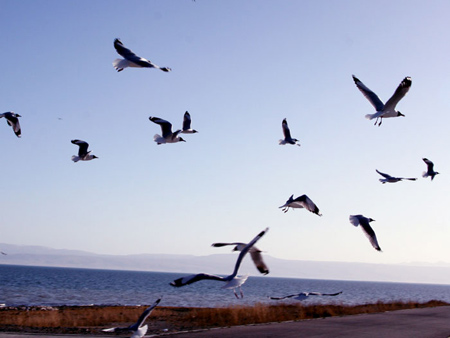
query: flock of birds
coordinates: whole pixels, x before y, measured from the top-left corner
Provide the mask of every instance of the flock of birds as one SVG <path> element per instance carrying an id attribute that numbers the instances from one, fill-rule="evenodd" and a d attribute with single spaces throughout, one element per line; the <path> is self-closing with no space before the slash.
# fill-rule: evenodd
<path id="1" fill-rule="evenodd" d="M 169 284 L 175 287 L 181 287 L 204 280 L 210 280 L 224 282 L 223 288 L 232 289 L 237 299 L 244 297 L 241 287 L 246 281 L 249 276 L 238 276 L 238 271 L 245 256 L 249 253 L 256 267 L 261 274 L 268 274 L 269 270 L 262 257 L 261 250 L 254 246 L 267 232 L 268 227 L 247 243 L 240 242 L 224 243 L 213 243 L 212 247 L 234 246 L 233 251 L 240 251 L 231 274 L 225 277 L 204 273 L 190 275 L 176 279 Z M 375 119 L 375 125 L 380 126 L 384 118 L 390 118 L 404 116 L 401 112 L 396 110 L 396 105 L 404 97 L 411 87 L 412 81 L 410 77 L 405 77 L 399 85 L 390 99 L 384 104 L 377 95 L 353 75 L 353 79 L 356 86 L 375 108 L 375 113 L 364 116 L 371 120 Z M 183 120 L 182 128 L 172 131 L 172 124 L 168 121 L 158 117 L 149 117 L 150 121 L 160 126 L 162 135 L 156 134 L 153 140 L 159 145 L 169 143 L 186 142 L 179 134 L 195 134 L 196 130 L 191 128 L 191 115 L 186 110 Z M 114 49 L 124 58 L 113 60 L 113 67 L 119 72 L 128 67 L 145 68 L 154 68 L 166 72 L 170 72 L 171 68 L 159 66 L 146 59 L 136 55 L 133 51 L 125 47 L 119 39 L 114 39 Z M 152 311 L 160 303 L 161 297 L 143 312 L 136 323 L 124 328 L 113 328 L 102 330 L 106 332 L 131 332 L 133 337 L 143 337 L 149 328 L 143 324 Z M 377 251 L 381 251 L 376 235 L 370 224 L 375 220 L 361 215 L 349 215 L 349 222 L 356 227 L 360 226 L 372 245 Z M 317 205 L 305 194 L 294 199 L 294 195 L 291 195 L 284 205 L 280 206 L 283 212 L 287 212 L 291 208 L 303 208 L 317 215 L 322 216 Z M 99 158 L 89 151 L 89 145 L 86 141 L 75 139 L 70 142 L 78 146 L 78 155 L 72 156 L 72 162 L 87 161 Z M 0 114 L 0 118 L 4 117 L 13 130 L 17 137 L 21 137 L 21 129 L 19 119 L 20 115 L 11 111 Z M 280 300 L 289 298 L 303 300 L 311 296 L 337 296 L 343 292 L 332 293 L 305 292 L 281 297 L 268 297 L 274 300 Z M 282 127 L 284 138 L 279 140 L 279 145 L 295 145 L 300 146 L 299 140 L 292 137 L 287 121 L 283 118 Z M 376 170 L 383 178 L 380 179 L 381 183 L 394 183 L 404 180 L 414 181 L 418 178 L 394 177 Z M 428 169 L 423 174 L 424 178 L 430 177 L 432 181 L 438 173 L 434 169 L 433 162 L 423 157 Z M 235 290 L 239 289 L 239 295 Z"/>

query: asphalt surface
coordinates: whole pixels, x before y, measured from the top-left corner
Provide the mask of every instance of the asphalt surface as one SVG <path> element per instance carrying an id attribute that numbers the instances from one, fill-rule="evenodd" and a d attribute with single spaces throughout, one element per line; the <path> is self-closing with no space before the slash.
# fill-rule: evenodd
<path id="1" fill-rule="evenodd" d="M 232 338 L 297 337 L 351 337 L 376 338 L 385 337 L 394 338 L 398 337 L 419 338 L 450 338 L 450 306 L 443 307 L 403 310 L 374 314 L 369 314 L 318 319 L 293 322 L 274 323 L 213 329 L 194 332 L 189 332 L 166 335 L 163 337 L 188 338 L 202 338 L 209 337 Z M 37 334 L 16 334 L 0 333 L 1 338 L 39 338 L 50 337 Z M 51 337 L 87 338 L 89 336 L 63 335 L 52 335 Z M 106 334 L 103 337 L 119 337 Z"/>

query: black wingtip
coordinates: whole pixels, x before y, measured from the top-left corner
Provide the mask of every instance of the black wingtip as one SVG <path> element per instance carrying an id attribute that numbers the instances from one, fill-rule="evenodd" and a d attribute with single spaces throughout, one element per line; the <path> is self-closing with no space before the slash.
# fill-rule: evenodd
<path id="1" fill-rule="evenodd" d="M 184 285 L 182 282 L 182 279 L 184 278 L 181 278 L 177 279 L 171 282 L 170 285 L 174 287 L 180 287 Z"/>

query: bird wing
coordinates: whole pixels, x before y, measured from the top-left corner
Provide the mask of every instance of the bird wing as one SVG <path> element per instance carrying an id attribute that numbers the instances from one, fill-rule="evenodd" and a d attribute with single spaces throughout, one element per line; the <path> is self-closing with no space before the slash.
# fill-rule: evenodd
<path id="1" fill-rule="evenodd" d="M 223 277 L 217 276 L 204 273 L 198 273 L 200 274 L 196 274 L 187 276 L 177 279 L 169 284 L 175 287 L 179 287 L 194 283 L 201 280 L 209 280 L 228 281 Z"/>
<path id="2" fill-rule="evenodd" d="M 283 206 L 278 207 L 281 208 L 283 208 L 288 206 L 289 204 L 293 202 L 293 195 L 290 196 L 290 197 Z"/>
<path id="3" fill-rule="evenodd" d="M 88 152 L 88 150 L 89 144 L 86 142 L 81 140 L 75 139 L 70 142 L 79 146 L 79 149 L 78 156 L 81 157 L 85 156 Z"/>
<path id="4" fill-rule="evenodd" d="M 394 178 L 393 177 L 387 174 L 381 172 L 376 169 L 376 172 L 380 174 L 382 176 L 388 179 L 390 178 Z"/>
<path id="5" fill-rule="evenodd" d="M 0 117 L 5 117 L 6 120 L 8 125 L 12 127 L 13 130 L 17 137 L 21 137 L 21 129 L 18 117 L 14 113 L 10 112 L 6 112 L 6 113 L 0 115 Z"/>
<path id="6" fill-rule="evenodd" d="M 162 131 L 162 135 L 165 139 L 168 135 L 172 134 L 172 124 L 169 122 L 160 118 L 156 117 L 149 117 L 150 121 L 151 121 L 159 125 L 160 125 Z"/>
<path id="7" fill-rule="evenodd" d="M 187 110 L 184 115 L 183 122 L 182 130 L 189 130 L 191 125 L 191 119 L 190 115 Z"/>
<path id="8" fill-rule="evenodd" d="M 282 125 L 283 132 L 285 139 L 290 139 L 291 137 L 290 130 L 288 126 L 288 124 L 285 118 L 284 120 L 283 118 Z"/>
<path id="9" fill-rule="evenodd" d="M 118 39 L 114 39 L 114 47 L 119 55 L 120 55 L 126 59 L 140 66 L 146 67 L 153 66 L 153 64 L 148 60 L 144 58 L 138 56 L 132 51 L 124 46 L 122 42 Z"/>
<path id="10" fill-rule="evenodd" d="M 228 281 L 234 278 L 237 274 L 243 259 L 248 252 L 259 239 L 267 232 L 269 228 L 266 228 L 266 229 L 262 231 L 244 247 L 240 253 L 236 262 L 234 270 L 232 274 L 224 278 Z"/>
<path id="11" fill-rule="evenodd" d="M 384 107 L 383 103 L 375 93 L 367 87 L 357 78 L 353 75 L 352 76 L 354 81 L 357 87 L 362 93 L 369 101 L 374 107 L 377 111 L 382 111 Z"/>
<path id="12" fill-rule="evenodd" d="M 302 195 L 298 197 L 293 201 L 299 203 L 300 205 L 309 211 L 321 216 L 319 209 L 311 199 L 306 195 Z"/>
<path id="13" fill-rule="evenodd" d="M 350 223 L 356 227 L 359 226 L 360 222 L 360 217 L 364 217 L 361 215 L 350 215 L 349 218 Z"/>
<path id="14" fill-rule="evenodd" d="M 269 297 L 270 299 L 277 300 L 282 300 L 284 299 L 294 297 L 299 295 L 297 294 L 292 294 L 294 295 L 290 295 L 281 297 Z"/>
<path id="15" fill-rule="evenodd" d="M 21 135 L 21 129 L 20 124 L 18 118 L 15 118 L 15 121 L 12 126 L 13 130 L 17 137 L 20 137 Z"/>
<path id="16" fill-rule="evenodd" d="M 411 87 L 412 81 L 410 77 L 405 77 L 399 85 L 394 93 L 390 99 L 386 102 L 385 106 L 385 110 L 395 111 L 394 110 L 399 101 L 404 97 Z"/>
<path id="17" fill-rule="evenodd" d="M 364 233 L 367 237 L 369 240 L 371 244 L 377 251 L 381 251 L 381 248 L 380 248 L 374 231 L 370 225 L 368 219 L 364 217 L 360 219 L 360 223 L 359 223 Z"/>
<path id="18" fill-rule="evenodd" d="M 162 298 L 159 298 L 150 306 L 144 310 L 144 311 L 139 318 L 135 324 L 130 327 L 130 329 L 134 329 L 137 330 L 142 327 L 143 324 L 147 318 L 151 313 L 154 308 L 160 303 L 161 299 Z"/>
<path id="19" fill-rule="evenodd" d="M 423 158 L 423 160 L 427 165 L 427 169 L 430 173 L 431 171 L 432 173 L 434 166 L 433 162 L 427 159 L 428 158 Z"/>
<path id="20" fill-rule="evenodd" d="M 232 245 L 236 245 L 243 244 L 245 247 L 245 243 L 239 243 L 235 242 L 237 243 L 214 243 L 210 246 L 216 247 L 220 247 Z"/>
<path id="21" fill-rule="evenodd" d="M 342 293 L 342 291 L 340 292 L 328 294 L 330 293 L 326 293 L 312 292 L 307 293 L 308 296 L 336 296 Z"/>
<path id="22" fill-rule="evenodd" d="M 269 270 L 267 266 L 263 260 L 261 253 L 261 251 L 255 247 L 252 247 L 249 252 L 254 263 L 259 272 L 265 275 L 269 273 Z"/>

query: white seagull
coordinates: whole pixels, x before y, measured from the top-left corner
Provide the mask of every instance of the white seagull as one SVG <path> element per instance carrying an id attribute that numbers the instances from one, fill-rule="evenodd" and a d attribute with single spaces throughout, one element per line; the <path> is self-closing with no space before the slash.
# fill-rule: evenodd
<path id="1" fill-rule="evenodd" d="M 370 225 L 369 223 L 376 220 L 371 218 L 367 218 L 362 215 L 350 215 L 349 218 L 350 223 L 356 227 L 360 225 L 364 233 L 367 237 L 372 245 L 377 251 L 381 251 L 381 248 L 379 247 L 377 239 L 374 231 Z"/>
<path id="2" fill-rule="evenodd" d="M 79 146 L 78 156 L 73 155 L 71 159 L 75 162 L 82 161 L 87 161 L 98 158 L 98 157 L 94 155 L 90 155 L 91 151 L 88 151 L 89 144 L 86 142 L 81 140 L 75 139 L 70 142 Z"/>
<path id="3" fill-rule="evenodd" d="M 4 117 L 6 120 L 8 125 L 12 127 L 13 130 L 17 137 L 21 137 L 21 129 L 18 117 L 20 117 L 22 116 L 13 112 L 6 112 L 2 114 L 0 114 L 0 118 Z"/>
<path id="4" fill-rule="evenodd" d="M 174 132 L 172 132 L 172 124 L 169 122 L 160 118 L 156 117 L 149 117 L 149 120 L 161 126 L 162 136 L 158 134 L 154 134 L 154 140 L 158 145 L 168 143 L 184 142 L 186 141 L 177 135 L 182 131 L 178 130 Z"/>
<path id="5" fill-rule="evenodd" d="M 251 257 L 255 265 L 259 272 L 265 275 L 269 273 L 269 270 L 267 266 L 264 262 L 262 258 L 261 251 L 257 247 L 253 246 L 249 251 Z M 233 245 L 235 246 L 232 251 L 242 251 L 245 247 L 248 244 L 244 243 L 238 242 L 235 242 L 231 243 L 213 243 L 212 246 L 215 247 L 220 247 L 224 246 Z"/>
<path id="6" fill-rule="evenodd" d="M 113 61 L 113 65 L 118 72 L 122 71 L 123 69 L 128 67 L 147 68 L 156 68 L 161 70 L 167 72 L 171 71 L 171 68 L 165 67 L 161 67 L 144 58 L 138 56 L 133 52 L 130 49 L 126 48 L 120 40 L 116 38 L 114 41 L 114 47 L 119 55 L 120 55 L 125 59 L 117 59 Z"/>
<path id="7" fill-rule="evenodd" d="M 284 139 L 280 139 L 279 141 L 279 145 L 291 144 L 294 145 L 300 146 L 300 144 L 296 142 L 300 141 L 296 139 L 291 137 L 290 131 L 286 118 L 282 120 L 282 128 L 284 136 Z"/>
<path id="8" fill-rule="evenodd" d="M 319 209 L 310 198 L 306 195 L 302 195 L 294 199 L 293 198 L 294 194 L 293 196 L 292 194 L 285 204 L 279 207 L 280 208 L 286 213 L 289 209 L 290 208 L 304 208 L 309 211 L 319 216 L 323 216 L 322 215 L 319 210 Z"/>
<path id="9" fill-rule="evenodd" d="M 395 108 L 398 103 L 406 94 L 409 90 L 411 86 L 412 82 L 411 77 L 405 77 L 402 81 L 397 88 L 395 92 L 389 100 L 384 105 L 383 103 L 376 94 L 363 84 L 359 79 L 352 75 L 354 81 L 357 87 L 368 100 L 374 107 L 377 113 L 364 115 L 369 120 L 376 119 L 375 126 L 380 118 L 379 127 L 382 123 L 382 119 L 392 117 L 405 116 L 400 111 L 396 111 Z"/>
<path id="10" fill-rule="evenodd" d="M 150 315 L 152 311 L 159 303 L 161 299 L 157 299 L 154 303 L 143 312 L 135 324 L 123 328 L 117 327 L 107 329 L 103 329 L 102 331 L 107 332 L 128 333 L 132 333 L 131 338 L 135 338 L 142 337 L 147 333 L 148 327 L 147 325 L 143 325 L 148 316 Z"/>
<path id="11" fill-rule="evenodd" d="M 342 294 L 342 290 L 341 292 L 333 293 L 332 294 L 315 292 L 304 292 L 296 294 L 294 294 L 282 297 L 269 297 L 270 299 L 275 300 L 282 300 L 288 298 L 292 298 L 302 301 L 300 300 L 304 300 L 310 297 L 311 296 L 336 296 Z"/>
<path id="12" fill-rule="evenodd" d="M 188 134 L 197 133 L 199 132 L 191 128 L 191 119 L 190 115 L 188 111 L 186 111 L 184 115 L 182 128 L 181 133 Z"/>
<path id="13" fill-rule="evenodd" d="M 233 273 L 225 277 L 203 273 L 196 274 L 187 276 L 177 279 L 169 284 L 175 287 L 180 287 L 197 282 L 203 280 L 212 280 L 224 282 L 228 283 L 222 288 L 234 288 L 239 287 L 245 282 L 246 278 L 244 277 L 236 277 L 242 261 L 245 256 L 257 241 L 267 232 L 269 228 L 267 228 L 261 232 L 243 248 L 239 255 L 234 268 Z M 236 298 L 238 296 L 235 291 Z M 243 296 L 241 289 L 241 296 Z"/>
<path id="14" fill-rule="evenodd" d="M 427 159 L 428 158 L 423 158 L 423 160 L 427 165 L 427 171 L 422 173 L 424 174 L 422 175 L 424 178 L 431 177 L 431 180 L 433 180 L 435 176 L 436 175 L 440 173 L 435 171 L 434 170 L 434 166 L 433 162 Z"/>
<path id="15" fill-rule="evenodd" d="M 412 178 L 394 177 L 389 175 L 381 172 L 376 169 L 376 172 L 385 178 L 381 179 L 378 180 L 384 184 L 387 183 L 395 183 L 404 180 L 409 180 L 414 181 L 418 179 L 416 178 Z"/>

